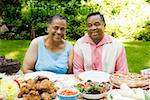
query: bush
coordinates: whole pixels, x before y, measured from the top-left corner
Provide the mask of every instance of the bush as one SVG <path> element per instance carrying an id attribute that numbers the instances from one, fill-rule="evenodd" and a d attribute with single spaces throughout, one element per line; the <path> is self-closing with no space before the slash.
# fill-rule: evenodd
<path id="1" fill-rule="evenodd" d="M 147 41 L 150 41 L 150 21 L 148 21 L 143 24 L 145 24 L 142 28 L 137 34 L 136 32 L 135 39 Z"/>
<path id="2" fill-rule="evenodd" d="M 30 38 L 29 33 L 26 31 L 22 31 L 21 33 L 16 35 L 15 38 L 17 40 L 29 40 Z"/>
<path id="3" fill-rule="evenodd" d="M 2 17 L 1 15 L 2 21 L 0 18 L 1 25 L 6 24 L 8 28 L 8 26 L 13 26 L 9 28 L 9 36 L 4 36 L 4 34 L 0 34 L 0 37 L 4 37 L 5 39 L 30 39 L 30 35 L 29 34 L 34 27 L 35 29 L 36 35 L 34 36 L 38 36 L 47 34 L 47 24 L 48 18 L 52 15 L 59 13 L 67 17 L 68 21 L 68 26 L 67 33 L 66 35 L 67 39 L 77 39 L 84 35 L 87 29 L 86 28 L 85 20 L 87 15 L 92 12 L 96 12 L 97 11 L 101 12 L 104 16 L 106 21 L 106 30 L 108 31 L 111 36 L 113 32 L 115 37 L 123 37 L 141 39 L 145 39 L 143 40 L 149 41 L 149 24 L 148 24 L 143 27 L 143 22 L 144 24 L 146 20 L 150 18 L 145 12 L 148 12 L 149 9 L 148 0 L 137 0 L 137 3 L 133 0 L 117 1 L 119 0 L 96 0 L 98 1 L 92 0 L 2 0 L 2 4 L 1 9 Z M 9 37 L 12 33 L 16 35 L 15 36 Z M 24 33 L 27 32 L 26 34 Z"/>

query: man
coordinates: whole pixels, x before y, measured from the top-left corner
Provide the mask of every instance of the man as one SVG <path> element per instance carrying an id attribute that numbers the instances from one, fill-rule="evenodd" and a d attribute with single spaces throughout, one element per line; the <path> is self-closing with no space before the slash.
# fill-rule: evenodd
<path id="1" fill-rule="evenodd" d="M 73 72 L 75 73 L 92 70 L 96 70 L 103 71 L 108 73 L 121 72 L 126 73 L 128 72 L 128 68 L 127 63 L 125 49 L 120 41 L 110 36 L 105 34 L 105 26 L 106 26 L 104 18 L 99 12 L 95 12 L 88 15 L 86 19 L 87 29 L 88 34 L 79 39 L 75 44 L 74 49 L 74 53 L 73 68 Z"/>

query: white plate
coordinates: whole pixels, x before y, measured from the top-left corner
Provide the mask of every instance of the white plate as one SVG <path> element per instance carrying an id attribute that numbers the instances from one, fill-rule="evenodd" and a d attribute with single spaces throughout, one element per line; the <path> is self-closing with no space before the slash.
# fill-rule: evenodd
<path id="1" fill-rule="evenodd" d="M 108 92 L 100 94 L 87 94 L 83 93 L 81 94 L 82 96 L 83 97 L 87 99 L 98 99 L 102 98 L 106 96 Z"/>
<path id="2" fill-rule="evenodd" d="M 83 72 L 78 75 L 79 77 L 80 78 L 85 81 L 90 80 L 98 82 L 105 82 L 109 81 L 109 76 L 111 75 L 105 72 L 99 71 L 94 71 L 92 70 L 90 71 Z"/>
<path id="3" fill-rule="evenodd" d="M 58 76 L 58 78 L 56 82 L 55 81 L 55 85 L 59 87 L 60 88 L 67 87 L 71 87 L 77 84 L 78 82 L 79 84 L 79 80 L 76 79 L 74 75 L 75 74 L 57 74 Z"/>
<path id="4" fill-rule="evenodd" d="M 57 80 L 57 75 L 54 73 L 46 71 L 36 71 L 38 72 L 29 73 L 25 74 L 25 80 L 32 79 L 33 79 L 38 76 L 45 76 L 49 78 L 49 80 L 51 80 L 53 82 Z"/>

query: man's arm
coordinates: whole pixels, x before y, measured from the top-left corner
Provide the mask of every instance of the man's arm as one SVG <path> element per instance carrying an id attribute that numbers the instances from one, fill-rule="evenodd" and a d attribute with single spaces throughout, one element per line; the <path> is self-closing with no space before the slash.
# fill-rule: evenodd
<path id="1" fill-rule="evenodd" d="M 74 47 L 74 53 L 73 66 L 73 72 L 76 73 L 83 72 L 84 70 L 84 59 L 81 51 L 77 42 Z"/>
<path id="2" fill-rule="evenodd" d="M 122 46 L 122 50 L 116 61 L 116 63 L 115 67 L 116 65 L 115 70 L 117 72 L 128 73 L 128 68 L 126 56 L 125 48 L 123 47 Z"/>

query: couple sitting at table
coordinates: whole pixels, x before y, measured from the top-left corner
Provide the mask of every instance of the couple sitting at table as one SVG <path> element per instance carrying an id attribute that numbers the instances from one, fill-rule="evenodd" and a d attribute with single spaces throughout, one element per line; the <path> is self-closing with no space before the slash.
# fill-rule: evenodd
<path id="1" fill-rule="evenodd" d="M 127 73 L 128 71 L 125 50 L 121 42 L 105 33 L 105 26 L 106 26 L 104 18 L 99 12 L 95 12 L 88 15 L 86 19 L 87 29 L 87 34 L 79 39 L 75 44 L 74 47 L 67 41 L 63 39 L 66 31 L 67 26 L 67 22 L 65 18 L 61 15 L 57 14 L 51 17 L 48 22 L 48 35 L 38 37 L 33 40 L 32 41 L 27 51 L 24 59 L 23 68 L 24 73 L 27 73 L 37 71 L 48 71 L 53 72 L 59 74 L 72 73 L 76 73 L 91 70 L 96 70 L 103 71 L 108 73 L 121 72 Z"/>

